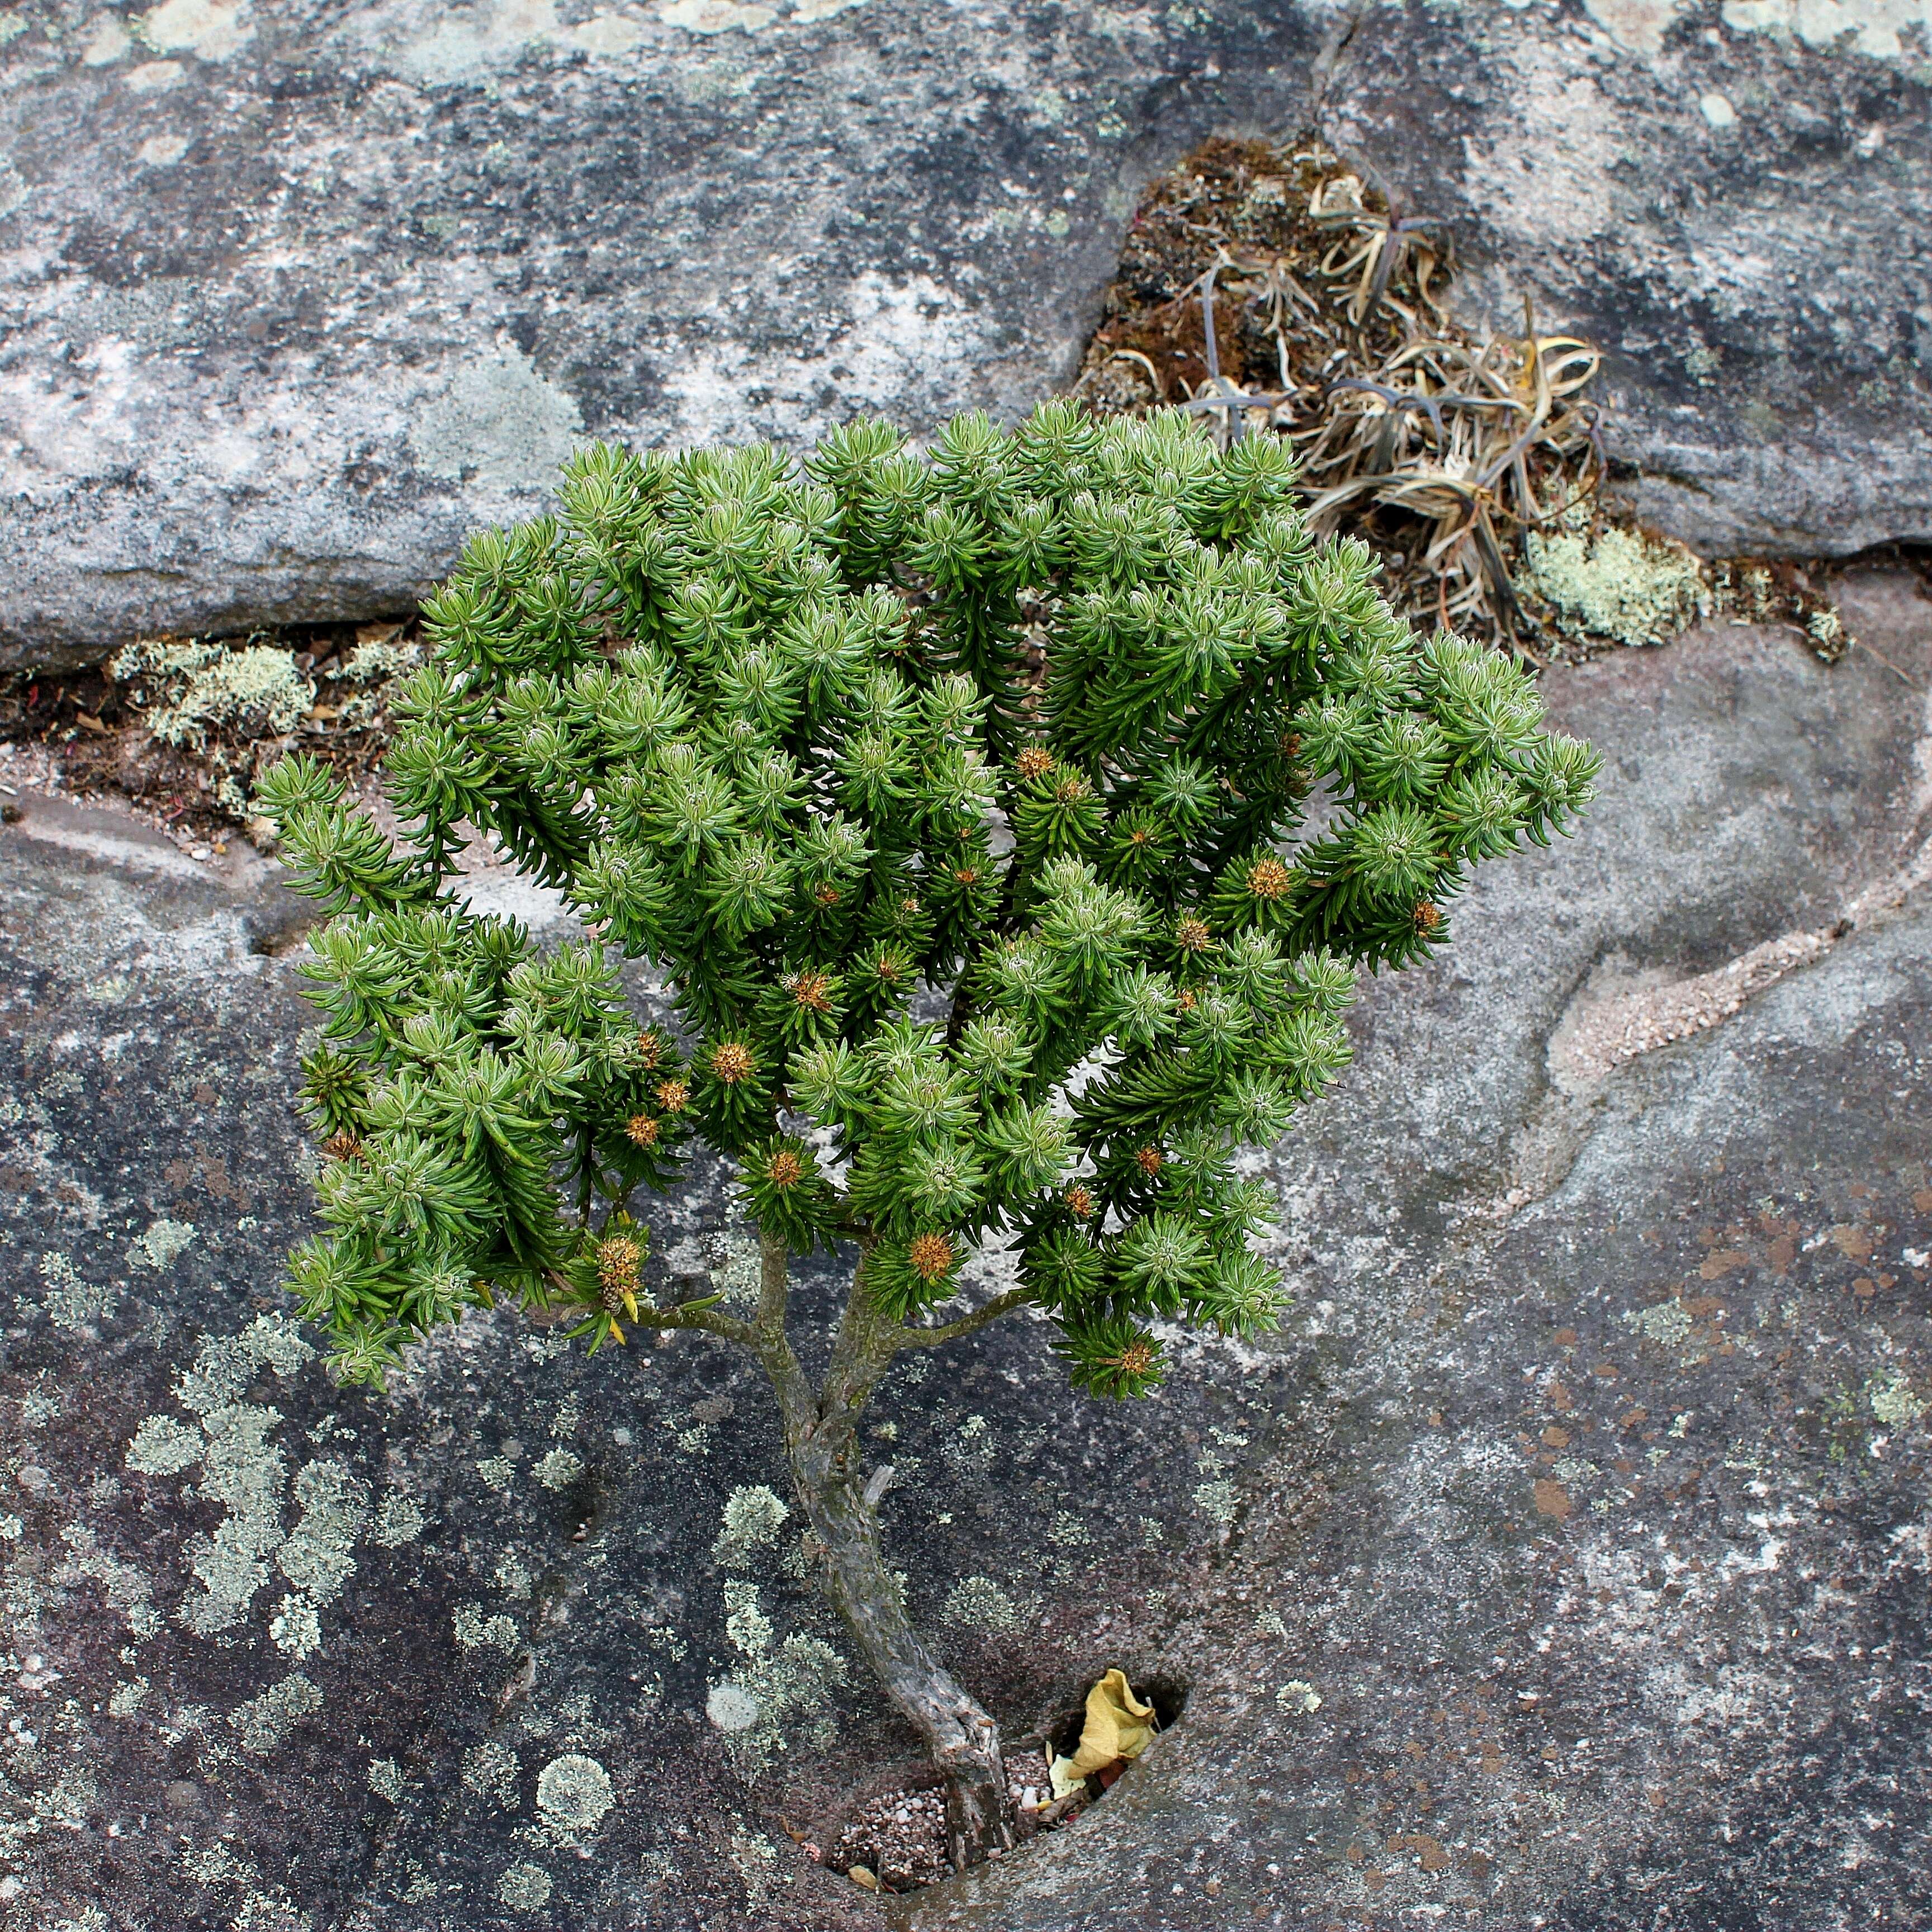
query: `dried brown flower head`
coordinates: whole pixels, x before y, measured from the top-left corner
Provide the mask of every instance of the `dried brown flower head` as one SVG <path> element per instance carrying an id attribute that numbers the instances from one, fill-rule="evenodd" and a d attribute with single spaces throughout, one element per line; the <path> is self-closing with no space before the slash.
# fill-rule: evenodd
<path id="1" fill-rule="evenodd" d="M 344 1161 L 358 1158 L 362 1152 L 362 1144 L 356 1136 L 347 1131 L 339 1131 L 332 1134 L 321 1143 L 321 1153 L 332 1160 Z"/>
<path id="2" fill-rule="evenodd" d="M 654 1070 L 660 1063 L 664 1043 L 661 1036 L 653 1029 L 640 1031 L 637 1039 L 637 1049 L 640 1064 L 646 1071 Z"/>
<path id="3" fill-rule="evenodd" d="M 815 888 L 813 893 L 814 900 L 819 906 L 829 908 L 838 903 L 842 897 L 839 890 L 827 882 Z"/>
<path id="4" fill-rule="evenodd" d="M 768 1178 L 773 1186 L 781 1190 L 788 1189 L 798 1184 L 804 1176 L 803 1163 L 796 1153 L 790 1149 L 782 1149 L 772 1157 L 768 1169 Z"/>
<path id="5" fill-rule="evenodd" d="M 755 1061 L 749 1048 L 739 1042 L 727 1042 L 716 1046 L 711 1054 L 710 1064 L 713 1076 L 723 1084 L 734 1085 L 749 1078 L 755 1070 Z"/>
<path id="6" fill-rule="evenodd" d="M 1029 782 L 1043 776 L 1054 769 L 1056 760 L 1052 752 L 1043 746 L 1036 745 L 1026 746 L 1018 752 L 1015 761 L 1016 769 L 1022 782 Z"/>
<path id="7" fill-rule="evenodd" d="M 955 1256 L 952 1241 L 944 1234 L 928 1233 L 916 1236 L 908 1246 L 908 1256 L 910 1265 L 923 1281 L 930 1282 L 944 1277 L 953 1266 Z"/>
<path id="8" fill-rule="evenodd" d="M 1065 1205 L 1075 1218 L 1083 1221 L 1091 1218 L 1096 1210 L 1096 1202 L 1090 1190 L 1082 1184 L 1076 1184 L 1067 1189 L 1063 1197 Z"/>
<path id="9" fill-rule="evenodd" d="M 1438 907 L 1432 902 L 1424 900 L 1417 904 L 1412 914 L 1414 929 L 1420 934 L 1426 936 L 1436 932 L 1442 923 L 1442 915 Z"/>
<path id="10" fill-rule="evenodd" d="M 682 1112 L 688 1104 L 689 1091 L 688 1083 L 682 1079 L 670 1078 L 658 1082 L 656 1090 L 656 1095 L 661 1108 L 666 1114 L 676 1114 Z"/>
<path id="11" fill-rule="evenodd" d="M 1149 1144 L 1137 1150 L 1135 1156 L 1136 1164 L 1144 1174 L 1150 1178 L 1158 1174 L 1163 1164 L 1162 1154 L 1156 1146 Z"/>
<path id="12" fill-rule="evenodd" d="M 635 1296 L 643 1255 L 639 1244 L 629 1236 L 620 1234 L 605 1238 L 598 1246 L 597 1262 L 602 1303 L 608 1312 L 616 1313 L 626 1295 Z"/>
<path id="13" fill-rule="evenodd" d="M 788 975 L 784 981 L 797 1007 L 822 1015 L 830 1011 L 830 975 L 821 970 L 808 970 Z"/>
<path id="14" fill-rule="evenodd" d="M 660 1137 L 660 1124 L 649 1114 L 640 1113 L 628 1118 L 626 1124 L 626 1136 L 640 1148 L 649 1149 L 657 1144 Z"/>
<path id="15" fill-rule="evenodd" d="M 1280 859 L 1268 856 L 1257 861 L 1249 870 L 1246 881 L 1248 890 L 1256 897 L 1272 902 L 1281 900 L 1289 890 L 1293 880 L 1289 868 Z"/>
<path id="16" fill-rule="evenodd" d="M 1136 1378 L 1148 1373 L 1156 1366 L 1157 1357 L 1155 1346 L 1145 1340 L 1138 1339 L 1126 1346 L 1115 1355 L 1101 1358 L 1103 1366 L 1114 1368 Z"/>
<path id="17" fill-rule="evenodd" d="M 1183 952 L 1198 953 L 1205 951 L 1212 944 L 1212 935 L 1206 923 L 1198 917 L 1189 914 L 1180 919 L 1175 928 L 1175 944 Z"/>

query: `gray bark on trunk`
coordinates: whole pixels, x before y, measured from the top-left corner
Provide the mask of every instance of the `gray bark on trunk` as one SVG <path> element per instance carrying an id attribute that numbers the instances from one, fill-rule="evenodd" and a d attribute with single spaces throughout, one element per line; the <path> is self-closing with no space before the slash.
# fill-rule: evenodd
<path id="1" fill-rule="evenodd" d="M 761 1239 L 764 1277 L 758 1349 L 778 1397 L 794 1488 L 814 1537 L 822 1548 L 826 1580 L 836 1608 L 891 1701 L 914 1726 L 945 1784 L 948 1856 L 960 1871 L 1013 1844 L 998 1725 L 933 1656 L 909 1619 L 900 1586 L 884 1560 L 878 1515 L 858 1462 L 856 1421 L 896 1349 L 898 1326 L 872 1309 L 861 1276 L 852 1288 L 823 1390 L 812 1391 L 782 1330 L 787 1256 L 782 1243 L 768 1235 Z"/>
<path id="2" fill-rule="evenodd" d="M 842 1470 L 813 1443 L 793 1456 L 794 1482 L 814 1534 L 824 1549 L 825 1570 L 832 1599 L 856 1644 L 893 1702 L 920 1736 L 932 1762 L 946 1780 L 948 1853 L 956 1870 L 962 1870 L 1012 1843 L 1001 1747 L 997 1723 L 935 1659 L 910 1622 L 900 1586 L 884 1562 L 876 1514 L 865 1500 L 856 1471 Z"/>

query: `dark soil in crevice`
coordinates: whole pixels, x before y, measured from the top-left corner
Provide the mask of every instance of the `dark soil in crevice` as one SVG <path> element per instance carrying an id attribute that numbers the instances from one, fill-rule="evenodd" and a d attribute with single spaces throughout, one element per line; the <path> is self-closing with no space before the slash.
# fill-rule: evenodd
<path id="1" fill-rule="evenodd" d="M 296 673 L 314 689 L 312 706 L 290 731 L 278 731 L 247 712 L 170 744 L 149 728 L 149 716 L 163 702 L 152 678 L 114 676 L 115 656 L 88 668 L 57 671 L 20 670 L 0 676 L 0 744 L 38 746 L 47 754 L 62 788 L 78 800 L 116 798 L 184 844 L 220 844 L 248 819 L 237 802 L 266 768 L 293 750 L 316 756 L 340 772 L 354 790 L 366 782 L 380 764 L 391 736 L 387 713 L 379 700 L 352 708 L 344 701 L 361 694 L 346 672 L 357 647 L 374 642 L 408 646 L 419 636 L 414 613 L 375 622 L 308 624 L 204 643 L 224 644 L 237 651 L 259 645 L 290 652 Z"/>

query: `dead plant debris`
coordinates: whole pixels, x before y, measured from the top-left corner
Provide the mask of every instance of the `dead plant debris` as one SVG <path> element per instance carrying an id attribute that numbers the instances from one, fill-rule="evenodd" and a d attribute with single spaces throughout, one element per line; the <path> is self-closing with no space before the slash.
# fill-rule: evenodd
<path id="1" fill-rule="evenodd" d="M 1789 566 L 1705 566 L 1679 544 L 1620 524 L 1606 511 L 1600 406 L 1590 397 L 1600 352 L 1579 337 L 1540 332 L 1526 302 L 1522 334 L 1478 333 L 1452 319 L 1442 304 L 1454 268 L 1448 234 L 1424 214 L 1402 208 L 1371 170 L 1352 165 L 1312 138 L 1287 145 L 1216 136 L 1152 185 L 1136 214 L 1075 391 L 1102 414 L 1178 406 L 1210 416 L 1222 440 L 1252 433 L 1285 435 L 1300 451 L 1315 525 L 1364 538 L 1384 560 L 1388 594 L 1412 620 L 1486 637 L 1534 659 L 1587 656 L 1612 644 L 1658 642 L 1715 609 L 1740 609 L 1749 621 L 1794 622 L 1820 656 L 1843 652 L 1842 626 L 1828 596 Z"/>
<path id="2" fill-rule="evenodd" d="M 79 796 L 118 794 L 185 845 L 220 840 L 239 826 L 266 839 L 267 830 L 250 816 L 250 791 L 259 773 L 292 749 L 318 756 L 359 788 L 378 766 L 391 736 L 388 704 L 391 685 L 419 662 L 421 644 L 413 618 L 368 624 L 317 626 L 220 641 L 176 637 L 140 640 L 94 668 L 70 673 L 18 672 L 0 681 L 0 744 L 43 748 L 64 790 Z"/>

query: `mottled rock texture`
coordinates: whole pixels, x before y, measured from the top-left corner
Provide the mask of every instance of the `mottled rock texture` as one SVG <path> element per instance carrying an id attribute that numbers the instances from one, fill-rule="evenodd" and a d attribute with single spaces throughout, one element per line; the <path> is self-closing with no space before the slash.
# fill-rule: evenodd
<path id="1" fill-rule="evenodd" d="M 1927 1341 L 1932 1339 L 1932 920 L 1928 914 L 1932 610 L 1903 575 L 1854 577 L 1847 615 L 1873 645 L 1826 669 L 1790 634 L 1726 626 L 1546 677 L 1552 710 L 1608 755 L 1603 802 L 1576 841 L 1489 868 L 1437 965 L 1366 989 L 1351 1072 L 1272 1159 L 1296 1311 L 1264 1347 L 1192 1346 L 1156 1402 L 1114 1408 L 1073 1400 L 1028 1326 L 998 1327 L 890 1383 L 868 1452 L 896 1467 L 887 1528 L 919 1616 L 1016 1736 L 1064 1717 L 1108 1665 L 1185 1704 L 1184 1718 L 1082 1822 L 974 1876 L 887 1909 L 920 1930 L 1437 1923 L 1576 1929 L 1906 1927 L 1926 1862 Z M 334 1390 L 280 1315 L 279 1258 L 307 1221 L 303 1141 L 287 1097 L 301 1032 L 299 910 L 256 861 L 199 866 L 126 821 L 32 798 L 0 834 L 0 1279 L 1 1927 L 679 1930 L 877 1926 L 880 1906 L 804 1858 L 784 1824 L 829 1844 L 844 1803 L 910 1768 L 909 1744 L 810 1644 L 838 1634 L 802 1578 L 792 1521 L 764 1541 L 736 1491 L 784 1484 L 765 1395 L 728 1354 L 694 1337 L 586 1360 L 506 1315 L 466 1321 L 382 1398 Z M 655 1220 L 658 1269 L 695 1274 L 723 1198 L 704 1171 Z"/>
<path id="2" fill-rule="evenodd" d="M 474 4 L 170 0 L 147 10 L 22 0 L 0 20 L 0 662 L 88 657 L 140 632 L 373 615 L 404 609 L 448 566 L 467 528 L 538 507 L 558 458 L 589 435 L 672 441 L 761 434 L 802 443 L 855 411 L 882 411 L 920 430 L 970 404 L 1016 414 L 1072 370 L 1141 184 L 1210 132 L 1320 130 L 1383 173 L 1410 211 L 1444 219 L 1467 265 L 1462 311 L 1514 326 L 1524 298 L 1610 350 L 1609 439 L 1642 514 L 1709 550 L 1838 551 L 1932 532 L 1932 302 L 1921 209 L 1930 194 L 1926 0 L 1586 0 L 1492 5 L 1298 0 L 1139 8 L 894 0 L 476 0 Z"/>
<path id="3" fill-rule="evenodd" d="M 1462 910 L 1454 958 L 1377 989 L 1361 1011 L 1352 1085 L 1274 1157 L 1300 1318 L 1266 1353 L 1294 1375 L 1234 1528 L 1175 1612 L 1166 1670 L 1193 1685 L 1185 1722 L 1089 1817 L 1016 1863 L 928 1897 L 910 1924 L 1020 1932 L 1244 1924 L 1750 1928 L 1912 1924 L 1932 1833 L 1925 1802 L 1928 1340 L 1932 1340 L 1932 607 L 1867 578 L 1849 602 L 1890 638 L 1917 689 L 1872 659 L 1822 674 L 1786 639 L 1729 628 L 1546 680 L 1556 714 L 1609 754 L 1604 800 L 1574 847 L 1498 868 Z M 1780 944 L 1797 964 L 1767 986 L 1753 970 Z M 1726 980 L 1762 988 L 1727 1018 Z"/>

